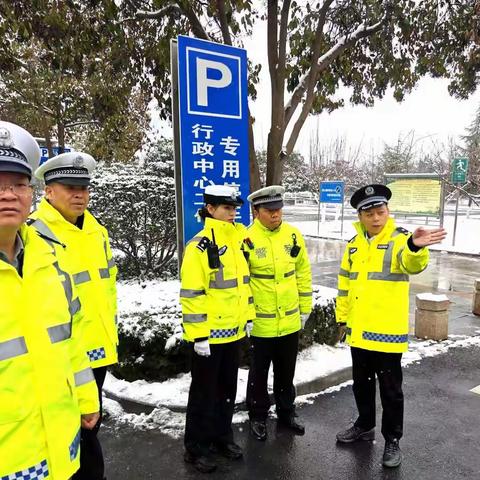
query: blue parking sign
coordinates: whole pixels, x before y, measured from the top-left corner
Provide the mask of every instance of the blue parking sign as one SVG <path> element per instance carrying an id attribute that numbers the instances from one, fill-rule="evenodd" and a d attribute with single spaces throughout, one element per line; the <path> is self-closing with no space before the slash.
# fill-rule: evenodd
<path id="1" fill-rule="evenodd" d="M 244 200 L 249 192 L 249 155 L 248 132 L 247 83 L 247 59 L 246 50 L 188 37 L 178 36 L 178 108 L 180 145 L 181 195 L 176 200 L 182 202 L 183 228 L 183 240 L 186 244 L 202 227 L 197 211 L 203 204 L 203 194 L 206 186 L 216 184 L 235 186 Z M 236 221 L 249 224 L 249 214 L 248 201 L 238 210 Z"/>
<path id="2" fill-rule="evenodd" d="M 344 193 L 344 181 L 326 181 L 320 183 L 320 203 L 332 203 L 339 204 L 343 203 Z"/>

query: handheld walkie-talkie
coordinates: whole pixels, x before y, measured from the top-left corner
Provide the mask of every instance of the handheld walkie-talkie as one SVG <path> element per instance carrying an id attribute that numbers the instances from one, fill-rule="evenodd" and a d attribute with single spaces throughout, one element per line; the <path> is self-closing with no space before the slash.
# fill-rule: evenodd
<path id="1" fill-rule="evenodd" d="M 218 246 L 215 241 L 214 231 L 212 227 L 211 231 L 212 233 L 212 240 L 208 246 L 207 249 L 208 263 L 210 268 L 215 269 L 221 268 L 220 267 L 220 258 Z"/>
<path id="2" fill-rule="evenodd" d="M 292 235 L 293 245 L 290 251 L 290 256 L 294 258 L 296 258 L 297 257 L 299 253 L 301 248 L 297 243 L 296 235 L 294 232 Z"/>

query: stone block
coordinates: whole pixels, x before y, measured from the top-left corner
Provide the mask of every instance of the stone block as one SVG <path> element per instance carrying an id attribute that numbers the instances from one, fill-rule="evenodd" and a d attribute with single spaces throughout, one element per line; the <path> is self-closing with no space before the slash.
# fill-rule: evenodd
<path id="1" fill-rule="evenodd" d="M 415 326 L 415 337 L 422 339 L 430 339 L 438 341 L 447 339 L 448 335 L 449 299 L 444 295 L 438 295 L 430 293 L 425 293 L 416 295 Z"/>
<path id="2" fill-rule="evenodd" d="M 480 315 L 480 279 L 476 279 L 478 280 L 475 280 L 475 286 L 474 284 L 475 289 L 473 294 L 472 311 L 475 315 Z"/>

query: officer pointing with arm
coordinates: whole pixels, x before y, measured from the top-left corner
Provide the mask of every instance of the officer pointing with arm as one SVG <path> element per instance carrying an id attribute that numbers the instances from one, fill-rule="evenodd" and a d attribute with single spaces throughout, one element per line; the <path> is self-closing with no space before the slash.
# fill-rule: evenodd
<path id="1" fill-rule="evenodd" d="M 295 388 L 293 384 L 298 348 L 299 330 L 304 326 L 312 308 L 312 291 L 310 263 L 302 235 L 298 230 L 282 220 L 283 196 L 285 189 L 281 186 L 269 186 L 256 191 L 249 195 L 248 200 L 252 203 L 256 217 L 253 223 L 247 230 L 248 237 L 244 242 L 244 247 L 248 254 L 252 289 L 256 314 L 251 337 L 253 360 L 249 373 L 247 392 L 247 404 L 249 411 L 251 433 L 257 439 L 262 441 L 267 439 L 266 421 L 270 405 L 267 386 L 269 369 L 272 362 L 274 370 L 274 392 L 278 422 L 297 435 L 304 435 L 304 426 L 297 422 L 295 412 Z"/>
<path id="2" fill-rule="evenodd" d="M 65 263 L 72 274 L 75 285 L 78 290 L 83 312 L 82 329 L 82 342 L 95 376 L 98 397 L 101 407 L 102 389 L 108 366 L 117 362 L 117 347 L 118 341 L 116 321 L 116 277 L 117 269 L 113 260 L 107 231 L 88 210 L 90 178 L 96 166 L 96 161 L 90 155 L 80 152 L 70 152 L 58 155 L 48 160 L 36 170 L 35 176 L 45 182 L 45 196 L 30 219 L 31 224 L 40 234 L 55 235 L 60 242 L 56 246 L 57 254 Z M 102 449 L 97 436 L 101 423 L 101 416 L 93 429 L 81 429 L 81 465 L 73 480 L 104 480 L 104 463 Z"/>
<path id="3" fill-rule="evenodd" d="M 403 432 L 403 420 L 404 406 L 401 363 L 402 353 L 408 350 L 409 275 L 418 274 L 427 267 L 429 259 L 428 246 L 441 242 L 447 234 L 443 228 L 429 230 L 422 227 L 416 229 L 412 234 L 395 224 L 394 220 L 389 216 L 388 201 L 393 193 L 384 185 L 375 184 L 362 187 L 352 195 L 351 204 L 358 212 L 359 222 L 354 224 L 358 234 L 348 242 L 341 264 L 338 280 L 338 295 L 336 301 L 336 318 L 339 325 L 345 329 L 352 357 L 353 390 L 359 415 L 353 427 L 337 433 L 337 442 L 350 443 L 360 440 L 373 440 L 375 435 L 375 404 L 376 374 L 378 379 L 383 410 L 382 423 L 382 434 L 386 440 L 382 464 L 386 467 L 398 467 L 403 459 L 399 444 Z"/>
<path id="4" fill-rule="evenodd" d="M 0 305 L 0 479 L 41 479 L 64 480 L 70 478 L 79 467 L 80 424 L 91 429 L 99 417 L 98 412 L 99 407 L 94 378 L 86 354 L 78 340 L 79 326 L 81 322 L 81 306 L 70 276 L 54 253 L 53 243 L 58 241 L 52 236 L 39 236 L 35 230 L 24 223 L 30 211 L 32 200 L 31 174 L 38 164 L 40 153 L 38 145 L 28 132 L 14 124 L 0 121 L 0 289 L 2 293 Z"/>

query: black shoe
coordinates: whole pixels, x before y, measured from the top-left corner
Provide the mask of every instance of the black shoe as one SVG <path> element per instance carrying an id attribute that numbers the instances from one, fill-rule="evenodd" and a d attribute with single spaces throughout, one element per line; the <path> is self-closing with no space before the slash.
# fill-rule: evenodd
<path id="1" fill-rule="evenodd" d="M 204 473 L 210 473 L 217 469 L 217 465 L 212 459 L 205 455 L 201 455 L 197 456 L 188 451 L 186 451 L 184 455 L 184 461 L 193 465 L 199 472 Z"/>
<path id="2" fill-rule="evenodd" d="M 230 443 L 217 443 L 213 444 L 211 450 L 214 452 L 219 454 L 228 459 L 235 460 L 239 459 L 243 457 L 243 452 L 240 446 L 232 442 Z"/>
<path id="3" fill-rule="evenodd" d="M 265 441 L 267 438 L 267 428 L 266 423 L 265 421 L 261 421 L 251 420 L 250 423 L 250 431 L 253 436 L 258 440 L 261 441 Z"/>
<path id="4" fill-rule="evenodd" d="M 336 438 L 338 442 L 345 443 L 350 443 L 361 440 L 369 441 L 370 440 L 374 440 L 375 436 L 375 430 L 374 428 L 367 430 L 357 426 L 353 425 L 352 427 L 338 433 L 337 432 Z"/>
<path id="5" fill-rule="evenodd" d="M 287 428 L 292 431 L 295 435 L 304 435 L 305 431 L 305 426 L 297 422 L 294 415 L 290 415 L 292 416 L 284 417 L 279 417 L 278 419 L 278 423 L 283 427 Z"/>
<path id="6" fill-rule="evenodd" d="M 402 461 L 402 454 L 401 450 L 399 446 L 399 440 L 395 439 L 391 441 L 386 440 L 385 447 L 383 457 L 383 466 L 390 468 L 394 468 L 399 466 Z"/>

